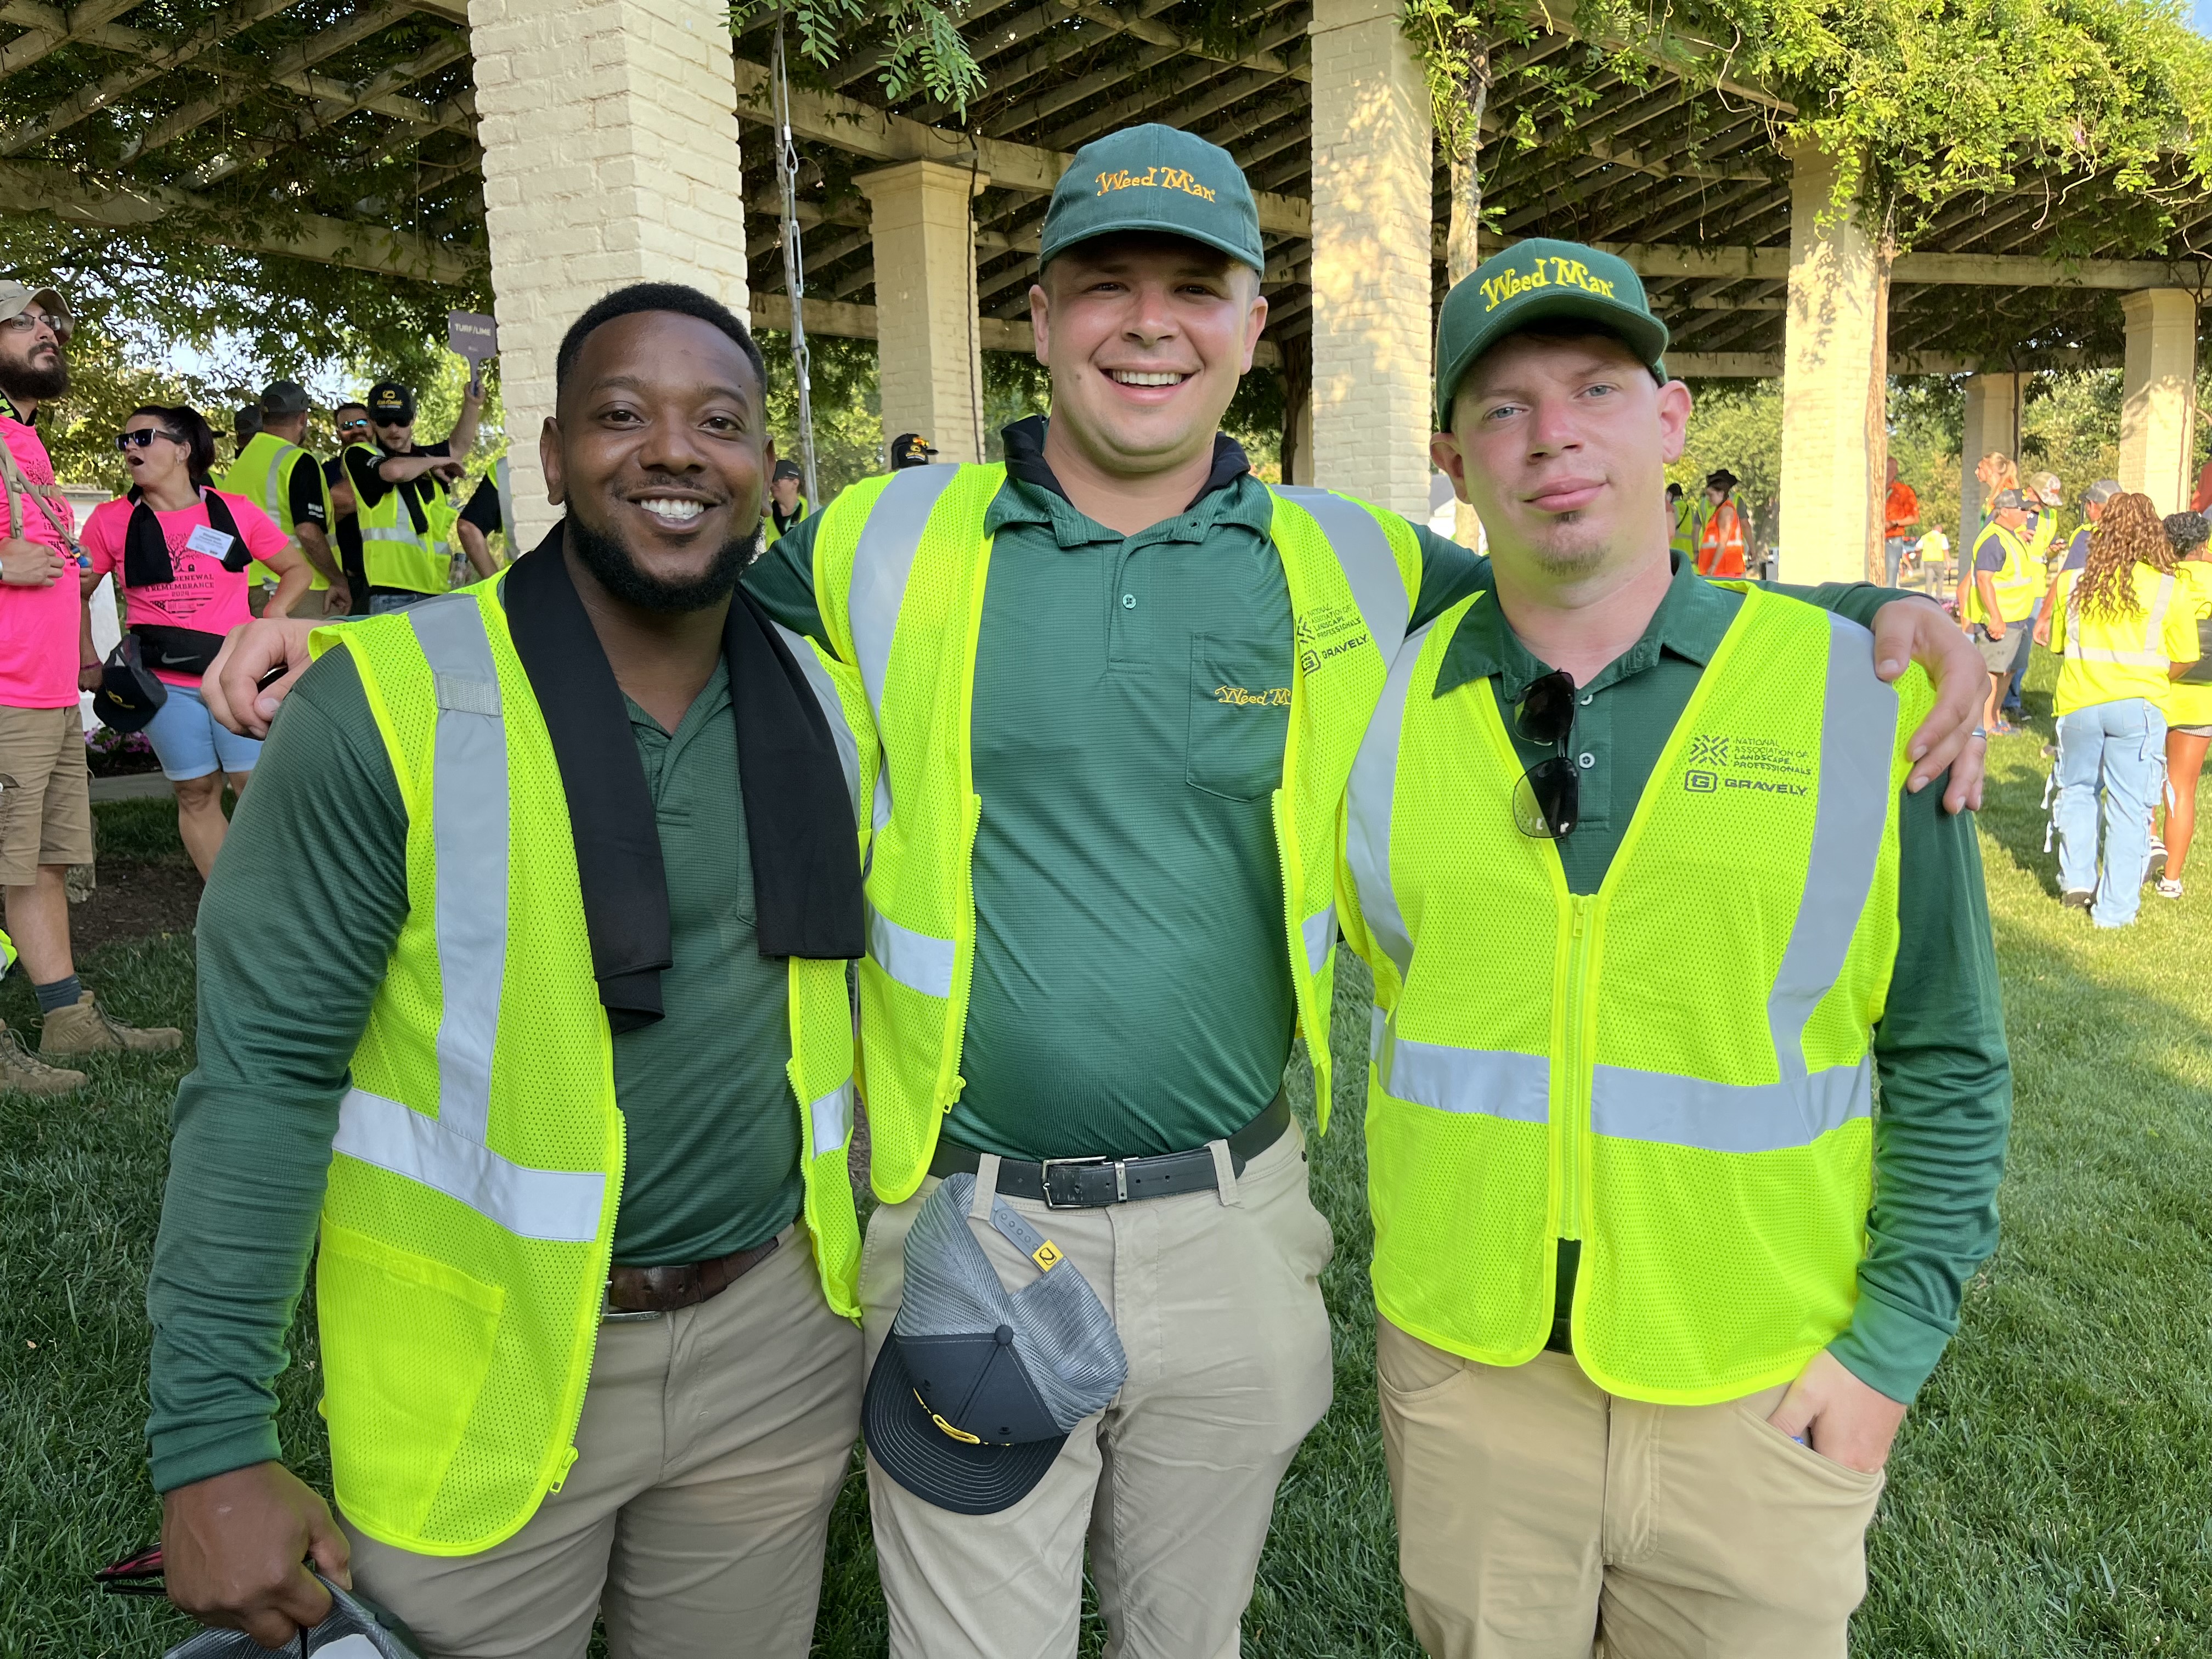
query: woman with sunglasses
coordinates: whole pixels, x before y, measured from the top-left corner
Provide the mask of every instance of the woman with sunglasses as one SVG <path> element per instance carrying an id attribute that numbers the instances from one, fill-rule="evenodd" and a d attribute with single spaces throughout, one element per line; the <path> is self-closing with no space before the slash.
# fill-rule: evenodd
<path id="1" fill-rule="evenodd" d="M 337 549 L 341 569 L 347 580 L 350 615 L 368 615 L 368 580 L 357 509 L 358 504 L 344 454 L 349 447 L 373 445 L 373 429 L 366 406 L 356 402 L 338 404 L 332 412 L 338 451 L 322 463 L 329 495 L 333 543 Z"/>
<path id="2" fill-rule="evenodd" d="M 241 796 L 261 744 L 218 726 L 201 700 L 200 679 L 229 629 L 249 620 L 247 565 L 257 558 L 278 574 L 280 582 L 267 614 L 282 617 L 309 589 L 313 571 L 284 532 L 247 498 L 212 489 L 208 482 L 216 442 L 207 422 L 191 408 L 148 405 L 134 410 L 116 441 L 134 481 L 127 496 L 104 503 L 89 515 L 82 538 L 89 562 L 86 586 L 113 570 L 125 593 L 127 625 L 138 638 L 145 665 L 168 690 L 147 732 L 178 799 L 179 834 L 204 880 L 228 830 L 220 799 L 226 778 Z"/>

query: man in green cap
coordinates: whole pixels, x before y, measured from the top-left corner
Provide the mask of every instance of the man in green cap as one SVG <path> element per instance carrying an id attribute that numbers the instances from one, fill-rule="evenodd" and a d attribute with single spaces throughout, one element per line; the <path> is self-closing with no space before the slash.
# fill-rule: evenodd
<path id="1" fill-rule="evenodd" d="M 875 1534 L 896 1659 L 1074 1654 L 1086 1556 L 1117 1650 L 1129 1659 L 1233 1655 L 1279 1480 L 1331 1397 L 1331 1334 L 1317 1283 L 1333 1241 L 1307 1194 L 1303 1139 L 1281 1094 L 1292 1036 L 1304 1031 L 1326 1112 L 1338 812 L 1351 764 L 1400 639 L 1487 580 L 1484 562 L 1422 527 L 1325 490 L 1264 487 L 1218 426 L 1264 325 L 1263 251 L 1253 195 L 1226 151 L 1157 125 L 1113 133 L 1079 151 L 1049 204 L 1030 307 L 1054 412 L 1007 428 L 1004 465 L 915 467 L 858 483 L 770 546 L 745 582 L 837 686 L 855 729 L 881 742 L 869 866 L 870 952 L 859 969 L 863 1067 L 875 1192 L 860 1295 L 872 1365 L 900 1309 L 907 1229 L 940 1177 L 971 1170 L 1085 1276 L 1114 1317 L 1130 1369 L 1113 1403 L 1079 1425 L 1025 1496 L 988 1514 L 939 1507 L 870 1463 Z M 1957 653 L 1966 686 L 1927 757 L 1932 776 L 1961 743 L 1982 684 L 1979 664 L 1936 606 L 1887 611 L 1887 654 Z M 233 653 L 223 690 L 250 730 L 270 708 L 252 683 L 283 653 L 270 629 Z M 1044 1268 L 978 1219 L 971 1227 L 1014 1291 Z M 1837 594 L 1841 607 L 1871 618 L 1887 596 L 1864 587 Z"/>
<path id="2" fill-rule="evenodd" d="M 1486 526 L 1492 580 L 1407 636 L 1390 672 L 1347 789 L 1340 915 L 1377 988 L 1366 1115 L 1381 1411 L 1410 1620 L 1434 1659 L 1608 1655 L 1835 1656 L 1866 1585 L 1863 1539 L 1905 1409 L 1956 1328 L 1963 1288 L 1992 1249 L 2010 1103 L 2009 1068 L 1973 822 L 1911 788 L 1913 726 L 1935 695 L 1921 673 L 1882 685 L 1866 629 L 1747 582 L 1705 581 L 1669 544 L 1663 469 L 1681 454 L 1692 397 L 1663 366 L 1668 337 L 1626 264 L 1584 247 L 1532 241 L 1493 258 L 1447 297 L 1439 321 L 1434 456 Z"/>

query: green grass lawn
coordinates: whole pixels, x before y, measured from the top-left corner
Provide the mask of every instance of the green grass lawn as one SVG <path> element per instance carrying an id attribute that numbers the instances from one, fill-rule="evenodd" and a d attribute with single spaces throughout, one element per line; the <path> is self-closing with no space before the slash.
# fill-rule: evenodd
<path id="1" fill-rule="evenodd" d="M 1874 1589 L 1856 1626 L 1856 1650 L 1867 1656 L 2212 1654 L 2212 860 L 2179 904 L 2147 896 L 2137 927 L 2101 933 L 2055 901 L 2055 859 L 2043 851 L 2041 733 L 2000 744 L 1981 829 L 2019 1090 L 2000 1252 L 1972 1287 L 1960 1336 L 1908 1419 L 1870 1545 Z M 90 1569 L 155 1535 L 159 1509 L 145 1485 L 143 1279 L 156 1225 L 167 1102 L 191 1056 L 151 1061 L 93 1061 L 95 1088 L 70 1103 L 0 1103 L 0 1656 L 151 1657 L 188 1629 L 163 1607 L 90 1595 Z M 1401 1612 L 1374 1397 L 1359 1122 L 1367 988 L 1357 969 L 1345 975 L 1335 1010 L 1339 1126 L 1314 1157 L 1315 1194 L 1335 1226 L 1339 1253 L 1324 1284 L 1336 1316 L 1337 1402 L 1290 1471 L 1247 1626 L 1247 1651 L 1273 1659 L 1416 1655 Z M 884 1626 L 857 1480 L 837 1512 L 817 1652 L 845 1659 L 884 1652 Z M 123 1018 L 191 1026 L 190 942 L 170 938 L 102 949 L 82 966 Z M 322 1480 L 309 1335 L 284 1383 L 286 1440 L 304 1474 Z M 173 845 L 173 809 L 150 803 L 102 810 L 102 838 L 111 854 Z M 34 1025 L 33 1000 L 19 974 L 0 984 L 0 1015 L 20 1030 Z M 1310 1107 L 1310 1076 L 1300 1064 L 1292 1089 Z"/>

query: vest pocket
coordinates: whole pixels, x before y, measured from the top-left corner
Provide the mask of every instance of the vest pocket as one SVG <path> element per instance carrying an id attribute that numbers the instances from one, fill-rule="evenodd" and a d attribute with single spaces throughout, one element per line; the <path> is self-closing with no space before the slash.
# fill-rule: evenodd
<path id="1" fill-rule="evenodd" d="M 491 1363 L 506 1291 L 451 1266 L 326 1220 L 322 1227 L 317 1284 L 325 1391 L 320 1408 L 329 1425 L 335 1485 L 341 1509 L 373 1534 L 411 1536 L 419 1534 L 460 1443 Z"/>
<path id="2" fill-rule="evenodd" d="M 1199 635 L 1192 639 L 1190 706 L 1187 758 L 1187 783 L 1224 799 L 1249 801 L 1267 796 L 1280 783 L 1289 725 L 1291 664 L 1284 641 Z"/>

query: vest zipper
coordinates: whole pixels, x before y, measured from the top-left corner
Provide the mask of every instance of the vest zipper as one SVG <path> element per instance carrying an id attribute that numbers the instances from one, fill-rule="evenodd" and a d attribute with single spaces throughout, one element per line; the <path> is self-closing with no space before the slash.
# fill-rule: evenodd
<path id="1" fill-rule="evenodd" d="M 1558 1168 L 1559 1237 L 1566 1240 L 1582 1237 L 1583 1164 L 1589 1124 L 1591 1090 L 1589 1062 L 1584 1052 L 1585 995 L 1593 896 L 1571 895 L 1568 955 L 1563 1011 L 1562 1085 L 1565 1109 L 1553 1143 Z"/>

